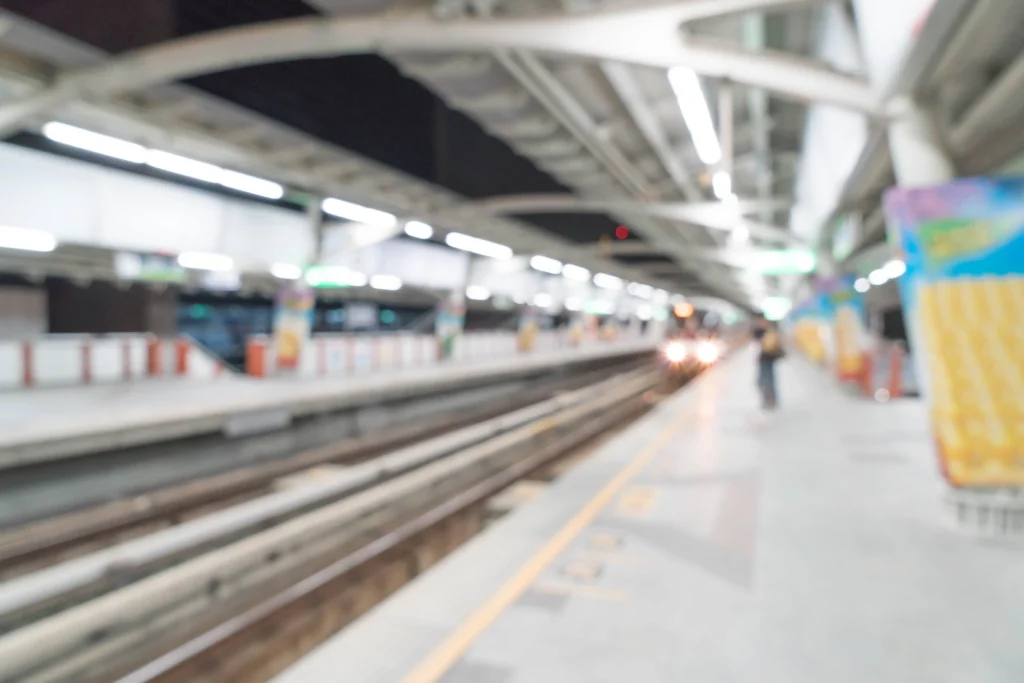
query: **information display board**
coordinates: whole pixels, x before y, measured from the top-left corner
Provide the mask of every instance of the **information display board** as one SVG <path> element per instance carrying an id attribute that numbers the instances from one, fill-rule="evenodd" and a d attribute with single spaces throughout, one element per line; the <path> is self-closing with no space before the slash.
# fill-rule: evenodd
<path id="1" fill-rule="evenodd" d="M 907 325 L 922 392 L 928 403 L 943 474 L 956 487 L 999 487 L 1024 485 L 1024 222 L 1024 179 L 965 179 L 934 188 L 889 190 L 884 201 L 890 240 L 908 267 L 900 282 Z"/>

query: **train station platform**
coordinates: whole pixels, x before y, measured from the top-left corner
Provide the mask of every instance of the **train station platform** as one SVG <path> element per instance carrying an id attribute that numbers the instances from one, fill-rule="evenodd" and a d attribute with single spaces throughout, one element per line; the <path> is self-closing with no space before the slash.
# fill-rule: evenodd
<path id="1" fill-rule="evenodd" d="M 656 347 L 652 340 L 626 340 L 496 359 L 463 361 L 337 377 L 256 379 L 243 376 L 228 376 L 207 380 L 158 380 L 0 393 L 0 470 L 96 452 L 220 432 L 234 437 L 287 426 L 291 420 L 304 416 L 430 395 L 515 378 L 526 379 L 561 368 L 650 352 Z"/>
<path id="2" fill-rule="evenodd" d="M 943 488 L 931 450 L 923 406 L 912 398 L 881 405 L 844 393 L 819 370 L 794 357 L 779 365 L 781 410 L 766 415 L 757 408 L 752 351 L 743 350 L 698 379 L 602 446 L 533 500 L 521 505 L 398 593 L 275 678 L 273 683 L 324 683 L 342 680 L 364 683 L 660 683 L 915 683 L 1007 683 L 1024 680 L 1024 657 L 1018 635 L 1024 631 L 1023 548 L 1010 542 L 982 541 L 955 533 L 943 524 L 940 501 Z"/>

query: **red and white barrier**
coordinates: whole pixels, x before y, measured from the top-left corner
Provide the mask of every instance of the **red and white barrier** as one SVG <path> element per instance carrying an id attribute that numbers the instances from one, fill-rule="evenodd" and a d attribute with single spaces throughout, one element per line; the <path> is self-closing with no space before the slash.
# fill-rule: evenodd
<path id="1" fill-rule="evenodd" d="M 51 335 L 34 339 L 0 341 L 0 390 L 8 390 L 102 384 L 139 380 L 149 377 L 179 377 L 193 379 L 209 379 L 226 373 L 225 365 L 189 338 L 167 340 L 144 334 L 115 334 L 102 336 L 82 335 Z"/>
<path id="2" fill-rule="evenodd" d="M 907 393 L 907 389 L 904 385 L 904 370 L 906 365 L 910 360 L 904 347 L 897 343 L 882 343 L 876 349 L 864 353 L 860 380 L 861 394 L 880 400 L 886 400 L 903 396 Z"/>

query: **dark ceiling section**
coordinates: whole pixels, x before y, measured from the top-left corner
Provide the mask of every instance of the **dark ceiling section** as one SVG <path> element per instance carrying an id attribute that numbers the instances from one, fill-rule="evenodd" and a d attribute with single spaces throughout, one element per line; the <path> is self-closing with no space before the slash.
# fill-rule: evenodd
<path id="1" fill-rule="evenodd" d="M 563 192 L 569 191 L 461 113 L 454 111 L 417 82 L 402 76 L 390 62 L 375 56 L 348 56 L 263 65 L 208 75 L 190 80 L 188 84 L 305 132 L 471 198 L 520 193 Z M 115 53 L 153 42 L 240 25 L 317 14 L 313 8 L 298 0 L 0 0 L 1 6 L 90 44 Z M 616 224 L 604 216 L 589 215 L 559 215 L 555 216 L 529 216 L 528 221 L 575 242 L 592 242 L 613 232 Z"/>

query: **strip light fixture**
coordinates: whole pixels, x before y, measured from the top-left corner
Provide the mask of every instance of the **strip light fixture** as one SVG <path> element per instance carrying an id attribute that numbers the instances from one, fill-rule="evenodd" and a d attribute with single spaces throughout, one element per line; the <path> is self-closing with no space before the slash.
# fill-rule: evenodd
<path id="1" fill-rule="evenodd" d="M 201 252 L 190 251 L 192 252 L 182 252 L 177 259 L 178 264 L 183 268 L 216 272 L 224 272 L 233 270 L 234 266 L 234 260 L 229 256 L 217 253 Z"/>
<path id="2" fill-rule="evenodd" d="M 369 284 L 371 288 L 386 291 L 396 291 L 402 288 L 402 281 L 398 276 L 387 274 L 375 274 L 369 278 Z"/>
<path id="3" fill-rule="evenodd" d="M 480 285 L 471 285 L 466 288 L 466 297 L 472 300 L 481 301 L 489 299 L 491 295 L 490 291 L 487 288 Z"/>
<path id="4" fill-rule="evenodd" d="M 272 264 L 270 268 L 270 273 L 275 277 L 279 279 L 290 280 L 297 280 L 301 278 L 303 272 L 301 267 L 294 264 L 281 262 Z"/>
<path id="5" fill-rule="evenodd" d="M 694 70 L 684 67 L 678 66 L 670 69 L 668 73 L 669 81 L 676 97 L 684 119 L 689 130 L 699 157 L 704 164 L 713 165 L 721 161 L 722 151 L 699 78 Z"/>
<path id="6" fill-rule="evenodd" d="M 510 247 L 483 239 L 456 232 L 451 232 L 444 238 L 447 245 L 453 248 L 501 260 L 511 259 L 514 253 Z"/>
<path id="7" fill-rule="evenodd" d="M 571 264 L 565 264 L 562 269 L 562 275 L 568 279 L 576 281 L 585 282 L 590 281 L 590 271 L 585 268 Z"/>
<path id="8" fill-rule="evenodd" d="M 397 223 L 397 218 L 393 214 L 337 198 L 325 198 L 322 203 L 323 211 L 338 218 L 382 228 L 393 228 Z"/>
<path id="9" fill-rule="evenodd" d="M 7 249 L 36 252 L 53 252 L 57 245 L 57 241 L 55 237 L 44 231 L 36 229 L 17 226 L 0 226 L 0 248 Z"/>
<path id="10" fill-rule="evenodd" d="M 560 274 L 563 269 L 563 264 L 558 260 L 540 255 L 538 255 L 531 258 L 530 264 L 533 269 L 543 272 L 556 275 Z"/>
<path id="11" fill-rule="evenodd" d="M 278 183 L 160 150 L 149 149 L 139 144 L 51 120 L 42 127 L 43 136 L 55 142 L 135 164 L 145 164 L 153 168 L 270 199 L 281 199 L 284 195 L 284 187 Z"/>
<path id="12" fill-rule="evenodd" d="M 725 171 L 716 171 L 712 177 L 712 185 L 713 191 L 716 197 L 721 200 L 725 200 L 733 195 L 732 186 L 732 179 L 729 173 Z"/>
<path id="13" fill-rule="evenodd" d="M 617 277 L 603 273 L 598 273 L 594 275 L 593 282 L 596 286 L 604 289 L 615 290 L 621 290 L 624 285 L 623 281 Z"/>
<path id="14" fill-rule="evenodd" d="M 419 221 L 408 221 L 404 227 L 405 234 L 417 239 L 425 240 L 431 238 L 434 232 L 433 227 L 426 223 Z"/>

